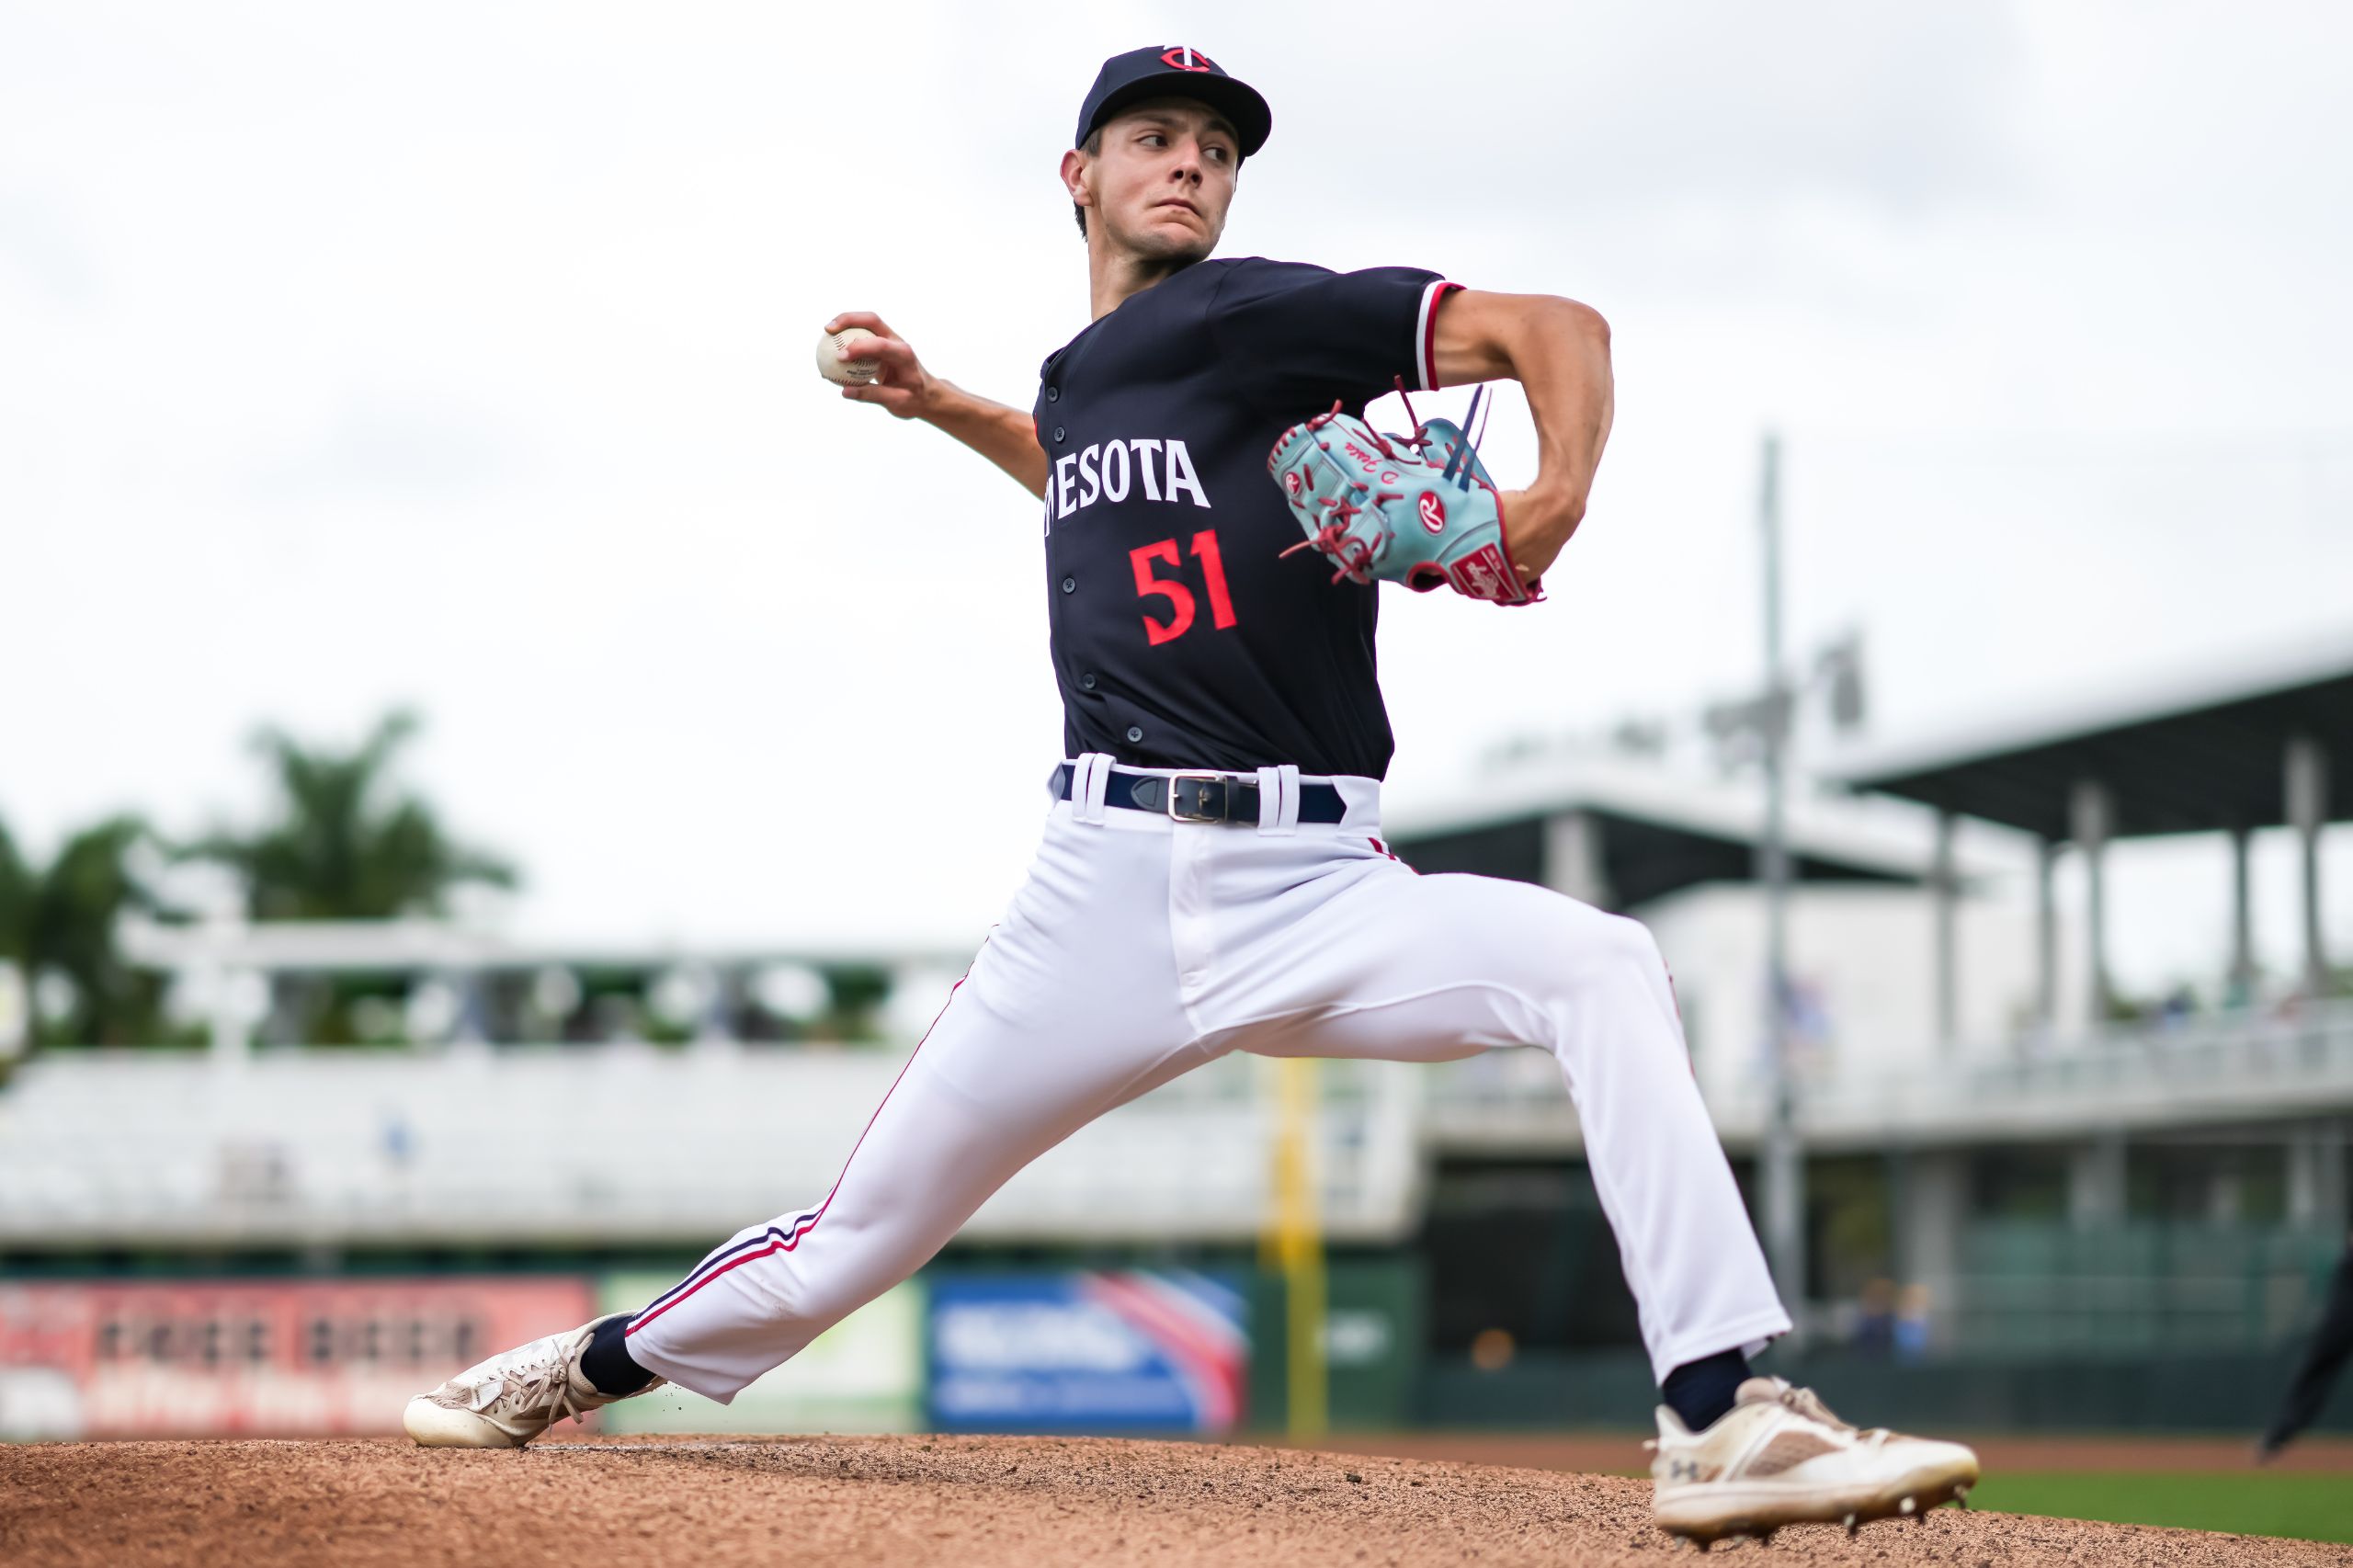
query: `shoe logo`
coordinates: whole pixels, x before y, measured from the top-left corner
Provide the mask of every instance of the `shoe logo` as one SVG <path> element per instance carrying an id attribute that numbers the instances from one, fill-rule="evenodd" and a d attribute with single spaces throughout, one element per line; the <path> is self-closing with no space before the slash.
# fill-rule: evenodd
<path id="1" fill-rule="evenodd" d="M 1671 1482 L 1696 1482 L 1702 1479 L 1702 1468 L 1697 1461 L 1677 1459 L 1669 1460 L 1667 1479 Z"/>

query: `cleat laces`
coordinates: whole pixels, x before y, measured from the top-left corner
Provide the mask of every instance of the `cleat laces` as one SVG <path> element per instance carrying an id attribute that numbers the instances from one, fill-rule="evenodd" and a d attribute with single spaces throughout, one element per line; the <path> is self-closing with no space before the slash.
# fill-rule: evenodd
<path id="1" fill-rule="evenodd" d="M 563 1356 L 553 1359 L 538 1361 L 517 1370 L 493 1365 L 479 1381 L 465 1388 L 465 1406 L 475 1414 L 486 1415 L 503 1407 L 510 1415 L 537 1415 L 546 1410 L 546 1425 L 585 1415 L 586 1408 L 575 1399 Z"/>
<path id="2" fill-rule="evenodd" d="M 1812 1389 L 1785 1385 L 1777 1394 L 1778 1402 L 1800 1415 L 1851 1436 L 1858 1443 L 1877 1447 L 1882 1445 L 1892 1434 L 1886 1427 L 1859 1428 L 1836 1416 Z"/>

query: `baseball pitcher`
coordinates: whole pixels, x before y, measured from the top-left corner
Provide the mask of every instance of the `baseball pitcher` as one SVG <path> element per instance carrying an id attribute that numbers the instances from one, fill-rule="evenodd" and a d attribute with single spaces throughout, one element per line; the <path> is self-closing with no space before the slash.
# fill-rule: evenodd
<path id="1" fill-rule="evenodd" d="M 1375 666 L 1381 583 L 1527 605 L 1578 527 L 1613 418 L 1608 330 L 1594 310 L 1564 299 L 1478 291 L 1410 267 L 1338 273 L 1310 265 L 1213 256 L 1245 165 L 1269 139 L 1265 99 L 1195 49 L 1143 48 L 1108 60 L 1086 96 L 1060 172 L 1088 253 L 1092 324 L 1044 358 L 1029 410 L 993 403 L 938 378 L 880 316 L 850 312 L 827 324 L 819 363 L 849 400 L 932 425 L 992 460 L 1041 505 L 1045 604 L 1066 733 L 1035 865 L 824 1195 L 733 1236 L 644 1308 L 497 1355 L 409 1404 L 406 1429 L 423 1445 L 520 1446 L 558 1420 L 669 1381 L 722 1402 L 928 1261 L 1006 1179 L 1091 1119 L 1227 1052 L 1443 1062 L 1512 1044 L 1549 1050 L 1576 1102 L 1594 1182 L 1613 1226 L 1662 1397 L 1654 1472 L 1658 1522 L 1702 1542 L 1794 1522 L 1922 1514 L 1977 1480 L 1968 1449 L 1847 1426 L 1808 1392 L 1749 1373 L 1745 1358 L 1790 1327 L 1693 1079 L 1666 967 L 1646 929 L 1537 886 L 1466 875 L 1419 876 L 1384 847 L 1379 795 L 1393 745 Z M 1525 490 L 1498 491 L 1461 428 L 1435 420 L 1387 435 L 1362 422 L 1370 399 L 1507 378 L 1522 385 L 1540 440 L 1538 473 Z"/>

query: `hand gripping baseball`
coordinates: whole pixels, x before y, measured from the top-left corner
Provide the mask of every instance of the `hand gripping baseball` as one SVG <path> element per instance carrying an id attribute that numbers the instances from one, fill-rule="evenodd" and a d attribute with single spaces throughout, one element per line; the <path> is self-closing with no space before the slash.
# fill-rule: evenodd
<path id="1" fill-rule="evenodd" d="M 845 351 L 848 358 L 872 369 L 862 381 L 842 386 L 844 399 L 878 404 L 902 420 L 925 415 L 933 397 L 934 382 L 911 348 L 878 315 L 870 312 L 846 312 L 831 319 L 824 329 L 827 339 L 853 328 L 874 335 L 856 339 Z M 820 355 L 833 350 L 821 347 Z"/>
<path id="2" fill-rule="evenodd" d="M 1540 583 L 1524 583 L 1509 553 L 1499 494 L 1462 430 L 1445 419 L 1418 422 L 1413 437 L 1385 436 L 1336 406 L 1286 431 L 1269 454 L 1269 471 L 1308 537 L 1284 554 L 1312 548 L 1336 564 L 1335 581 L 1395 580 L 1418 592 L 1447 585 L 1468 597 L 1512 606 L 1535 602 L 1542 597 Z"/>

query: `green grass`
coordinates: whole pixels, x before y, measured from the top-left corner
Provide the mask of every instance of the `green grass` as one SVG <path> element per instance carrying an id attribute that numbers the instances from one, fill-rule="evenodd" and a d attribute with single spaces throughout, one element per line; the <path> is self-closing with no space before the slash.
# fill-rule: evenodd
<path id="1" fill-rule="evenodd" d="M 2353 1543 L 2353 1478 L 2341 1473 L 2250 1471 L 2234 1473 L 2071 1471 L 1995 1473 L 1971 1492 L 1970 1506 L 2006 1512 Z"/>

